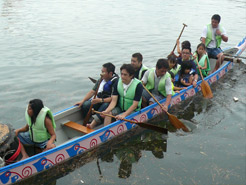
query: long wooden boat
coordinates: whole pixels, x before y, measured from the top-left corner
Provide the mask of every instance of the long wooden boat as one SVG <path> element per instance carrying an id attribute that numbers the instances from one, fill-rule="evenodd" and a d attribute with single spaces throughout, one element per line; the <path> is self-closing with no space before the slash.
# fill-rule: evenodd
<path id="1" fill-rule="evenodd" d="M 45 152 L 37 154 L 26 159 L 4 167 L 0 168 L 0 184 L 11 184 L 28 178 L 49 169 L 85 152 L 102 144 L 113 138 L 130 130 L 138 125 L 123 121 L 116 121 L 109 125 L 95 130 L 90 130 L 82 127 L 82 122 L 81 110 L 76 106 L 72 106 L 54 114 L 55 120 L 57 126 L 56 130 L 57 138 L 56 147 Z M 126 118 L 129 119 L 140 122 L 145 122 L 161 113 L 162 111 L 159 105 L 155 103 L 132 114 Z M 182 90 L 179 94 L 175 94 L 172 98 L 170 105 L 170 107 L 181 102 L 188 98 L 197 94 L 201 89 L 201 81 L 199 81 L 196 87 L 190 86 L 186 89 Z M 208 83 L 211 84 L 217 81 L 231 69 L 233 68 L 233 62 L 229 61 L 223 66 L 215 72 L 205 78 Z M 239 56 L 246 47 L 246 37 L 244 40 L 237 45 L 235 49 L 229 48 L 228 51 L 234 50 L 231 55 Z M 165 102 L 165 98 L 159 102 L 163 105 Z M 84 135 L 82 132 L 90 132 Z M 78 128 L 75 124 L 80 125 Z M 76 127 L 72 127 L 74 123 Z M 79 127 L 81 127 L 81 131 Z"/>

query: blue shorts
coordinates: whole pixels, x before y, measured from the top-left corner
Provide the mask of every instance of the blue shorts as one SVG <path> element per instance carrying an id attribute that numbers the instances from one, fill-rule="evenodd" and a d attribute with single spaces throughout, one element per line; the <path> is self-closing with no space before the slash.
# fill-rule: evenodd
<path id="1" fill-rule="evenodd" d="M 23 145 L 32 146 L 38 147 L 42 149 L 45 149 L 47 144 L 48 140 L 45 141 L 40 143 L 34 142 L 32 141 L 30 137 L 30 133 L 27 131 L 28 132 L 23 132 L 19 133 L 17 137 L 21 140 L 20 141 Z"/>
<path id="2" fill-rule="evenodd" d="M 217 60 L 217 55 L 222 52 L 221 48 L 206 48 L 206 50 L 208 54 L 209 57 L 216 58 Z"/>

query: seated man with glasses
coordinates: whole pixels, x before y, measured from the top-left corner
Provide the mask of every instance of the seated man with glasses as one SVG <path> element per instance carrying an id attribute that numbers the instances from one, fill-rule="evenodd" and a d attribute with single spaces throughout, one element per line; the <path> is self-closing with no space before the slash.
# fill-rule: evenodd
<path id="1" fill-rule="evenodd" d="M 181 64 L 185 61 L 187 61 L 192 65 L 192 69 L 190 73 L 191 75 L 192 73 L 194 77 L 192 83 L 192 84 L 195 88 L 197 84 L 198 76 L 196 66 L 194 60 L 191 60 L 190 55 L 191 57 L 191 48 L 187 47 L 184 47 L 182 50 L 182 55 L 181 57 L 176 60 L 178 60 L 178 64 L 183 65 Z"/>

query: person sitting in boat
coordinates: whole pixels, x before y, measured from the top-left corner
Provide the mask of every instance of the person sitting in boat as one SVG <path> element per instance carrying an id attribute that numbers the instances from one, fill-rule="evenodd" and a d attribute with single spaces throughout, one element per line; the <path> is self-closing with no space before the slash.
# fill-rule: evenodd
<path id="1" fill-rule="evenodd" d="M 179 73 L 179 83 L 180 87 L 187 87 L 191 85 L 192 85 L 193 79 L 194 77 L 192 71 L 192 66 L 190 62 L 188 61 L 184 61 L 183 63 L 182 61 L 181 69 Z"/>
<path id="2" fill-rule="evenodd" d="M 167 59 L 159 59 L 156 64 L 156 68 L 149 69 L 145 74 L 142 79 L 143 84 L 147 86 L 146 87 L 155 97 L 158 101 L 164 99 L 166 96 L 166 101 L 164 107 L 164 108 L 167 112 L 171 99 L 171 96 L 175 94 L 172 90 L 172 86 L 171 77 L 169 73 L 167 72 L 169 68 L 169 65 Z M 144 89 L 143 92 L 143 107 L 148 106 L 146 105 L 151 104 L 155 103 L 155 101 L 148 92 Z"/>
<path id="3" fill-rule="evenodd" d="M 27 108 L 25 112 L 25 117 L 27 124 L 23 127 L 19 129 L 15 130 L 15 133 L 19 139 L 22 145 L 27 145 L 37 147 L 39 150 L 44 151 L 51 149 L 55 147 L 54 143 L 56 139 L 56 135 L 55 130 L 56 126 L 53 115 L 49 108 L 44 106 L 42 100 L 38 99 L 34 99 L 29 102 L 29 103 Z M 21 150 L 24 159 L 28 157 L 24 147 L 22 147 Z"/>
<path id="4" fill-rule="evenodd" d="M 206 47 L 206 51 L 207 51 L 209 57 L 215 58 L 217 59 L 215 67 L 212 72 L 216 71 L 224 61 L 224 56 L 222 51 L 220 47 L 222 41 L 227 42 L 228 40 L 228 36 L 227 36 L 225 28 L 220 25 L 220 21 L 221 19 L 220 15 L 216 14 L 214 15 L 213 15 L 211 19 L 211 23 L 205 26 L 202 33 L 201 38 L 202 43 L 204 43 Z"/>
<path id="5" fill-rule="evenodd" d="M 178 38 L 177 41 L 177 51 L 179 55 L 178 56 L 178 57 L 182 57 L 182 49 L 185 48 L 191 48 L 191 43 L 187 40 L 183 41 L 181 44 L 181 50 L 180 47 L 180 42 Z M 192 53 L 191 55 L 191 60 L 192 58 Z"/>
<path id="6" fill-rule="evenodd" d="M 197 73 L 200 74 L 198 67 L 199 69 L 200 67 L 203 77 L 206 77 L 211 69 L 210 68 L 210 62 L 206 52 L 205 44 L 201 43 L 197 46 L 197 50 L 194 54 L 196 62 L 195 63 L 197 66 L 197 61 L 199 65 L 197 67 Z"/>
<path id="7" fill-rule="evenodd" d="M 175 76 L 173 72 L 172 71 L 168 71 L 169 75 L 170 73 L 172 84 L 172 89 L 174 92 L 175 93 L 180 93 L 180 90 L 186 89 L 186 87 L 178 87 L 174 85 L 175 81 Z"/>
<path id="8" fill-rule="evenodd" d="M 191 43 L 187 40 L 186 40 L 181 43 L 181 50 L 180 47 L 180 42 L 178 38 L 176 42 L 177 48 L 178 56 L 174 54 L 173 50 L 168 56 L 168 57 L 173 56 L 175 56 L 177 58 L 182 57 L 182 49 L 185 48 L 191 48 Z M 190 58 L 192 61 L 193 57 L 192 53 L 191 52 Z"/>
<path id="9" fill-rule="evenodd" d="M 109 105 L 108 108 L 102 113 L 107 114 L 116 115 L 116 119 L 120 120 L 131 114 L 132 112 L 137 111 L 141 109 L 142 95 L 143 87 L 141 81 L 135 78 L 134 77 L 135 70 L 131 64 L 123 64 L 120 69 L 121 75 L 121 76 L 114 85 L 113 89 L 112 100 Z M 111 117 L 105 116 L 104 122 L 104 126 L 110 124 L 112 120 Z"/>
<path id="10" fill-rule="evenodd" d="M 178 74 L 179 69 L 180 71 L 181 65 L 177 63 L 177 58 L 173 55 L 169 55 L 171 56 L 168 56 L 169 69 L 174 75 L 174 77 L 177 73 Z"/>
<path id="11" fill-rule="evenodd" d="M 106 63 L 102 65 L 101 74 L 101 79 L 98 80 L 92 90 L 89 91 L 81 101 L 76 103 L 81 108 L 84 119 L 85 118 L 90 108 L 91 104 L 93 104 L 93 108 L 98 111 L 104 111 L 108 106 L 111 101 L 112 88 L 116 82 L 118 78 L 118 76 L 115 72 L 115 66 L 111 63 Z M 93 128 L 98 124 L 100 124 L 103 120 L 103 118 L 99 115 L 101 114 L 94 114 L 96 115 L 92 115 L 93 119 L 91 123 L 86 125 L 89 128 Z M 93 97 L 96 93 L 97 93 L 97 97 L 93 99 Z M 98 91 L 98 92 L 95 91 L 99 90 Z"/>
<path id="12" fill-rule="evenodd" d="M 181 69 L 182 67 L 182 63 L 186 61 L 191 64 L 192 68 L 191 69 L 191 74 L 193 74 L 193 78 L 194 77 L 192 81 L 192 85 L 195 87 L 196 87 L 198 78 L 197 70 L 194 60 L 191 60 L 190 58 L 191 52 L 191 48 L 187 47 L 188 48 L 184 47 L 182 50 L 182 57 L 177 59 L 178 60 L 178 64 L 180 64 L 181 65 Z"/>
<path id="13" fill-rule="evenodd" d="M 131 64 L 134 68 L 135 70 L 134 77 L 140 80 L 141 80 L 144 74 L 148 69 L 148 67 L 147 67 L 142 63 L 143 57 L 141 53 L 134 53 L 132 56 L 131 60 Z"/>

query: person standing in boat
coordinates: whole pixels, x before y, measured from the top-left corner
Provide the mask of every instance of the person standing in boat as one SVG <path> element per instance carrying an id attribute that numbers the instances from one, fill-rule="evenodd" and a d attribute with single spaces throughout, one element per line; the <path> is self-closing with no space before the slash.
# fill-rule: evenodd
<path id="1" fill-rule="evenodd" d="M 191 67 L 192 66 L 190 73 L 191 74 L 193 75 L 192 85 L 195 87 L 196 87 L 198 79 L 197 69 L 195 64 L 194 60 L 191 60 L 190 58 L 191 52 L 191 48 L 187 47 L 186 49 L 186 47 L 182 49 L 182 57 L 180 58 L 178 58 L 178 63 L 179 65 L 180 63 L 181 67 L 183 62 L 187 62 L 190 63 Z"/>
<path id="2" fill-rule="evenodd" d="M 134 68 L 135 70 L 134 77 L 140 80 L 141 80 L 144 74 L 148 69 L 148 67 L 147 67 L 142 63 L 143 57 L 141 53 L 134 53 L 132 56 L 131 60 L 131 64 Z"/>
<path id="3" fill-rule="evenodd" d="M 123 64 L 120 69 L 121 75 L 121 76 L 114 85 L 113 89 L 112 100 L 108 107 L 105 111 L 102 112 L 105 114 L 110 114 L 116 116 L 116 119 L 120 120 L 131 114 L 132 112 L 137 111 L 141 109 L 142 95 L 143 87 L 141 81 L 135 78 L 134 77 L 135 70 L 131 64 Z M 105 126 L 111 123 L 112 121 L 111 117 L 105 116 L 104 122 L 104 126 Z"/>
<path id="4" fill-rule="evenodd" d="M 210 67 L 210 62 L 206 52 L 205 44 L 201 43 L 197 46 L 197 50 L 194 54 L 195 60 L 196 60 L 195 64 L 197 65 L 197 61 L 199 65 L 197 67 L 197 73 L 200 74 L 198 68 L 200 68 L 203 76 L 204 77 L 208 76 L 209 71 L 211 70 Z"/>
<path id="5" fill-rule="evenodd" d="M 56 139 L 56 135 L 55 130 L 56 126 L 53 115 L 49 108 L 44 106 L 42 100 L 38 99 L 34 99 L 29 102 L 29 103 L 27 108 L 25 112 L 25 117 L 27 124 L 23 127 L 19 129 L 15 130 L 15 133 L 19 139 L 22 145 L 23 145 L 33 146 L 38 148 L 42 150 L 40 151 L 45 151 L 51 149 L 55 147 L 54 143 Z M 23 158 L 27 158 L 28 156 L 26 152 L 24 147 L 22 146 L 21 151 Z"/>
<path id="6" fill-rule="evenodd" d="M 84 119 L 85 118 L 88 112 L 91 105 L 92 104 L 93 104 L 93 108 L 98 111 L 104 111 L 108 106 L 111 101 L 112 88 L 118 78 L 118 76 L 115 72 L 115 66 L 111 63 L 106 63 L 102 65 L 101 73 L 101 77 L 96 83 L 92 90 L 89 91 L 81 101 L 76 103 L 81 108 Z M 89 128 L 93 128 L 98 124 L 100 124 L 103 120 L 103 118 L 99 115 L 101 114 L 94 114 L 96 115 L 92 115 L 93 119 L 91 123 L 86 125 Z M 97 89 L 99 90 L 95 99 L 93 99 L 93 97 L 96 93 Z"/>
<path id="7" fill-rule="evenodd" d="M 224 56 L 222 51 L 220 47 L 222 41 L 227 42 L 228 40 L 228 36 L 227 36 L 225 28 L 220 25 L 220 21 L 221 19 L 220 15 L 216 14 L 212 16 L 211 20 L 211 24 L 206 25 L 203 30 L 201 37 L 201 41 L 205 44 L 207 53 L 209 57 L 215 58 L 217 59 L 215 67 L 213 71 L 212 72 L 216 71 L 224 61 Z"/>
<path id="8" fill-rule="evenodd" d="M 156 64 L 156 68 L 149 69 L 145 74 L 142 79 L 143 84 L 147 86 L 146 87 L 155 97 L 158 101 L 164 99 L 166 96 L 166 101 L 163 107 L 167 112 L 168 108 L 168 107 L 170 103 L 172 95 L 176 94 L 172 91 L 172 86 L 171 77 L 169 73 L 167 72 L 169 68 L 169 64 L 167 60 L 165 59 L 159 59 Z M 144 89 L 143 92 L 143 107 L 148 106 L 146 105 L 151 104 L 155 103 L 155 101 L 148 92 Z"/>

